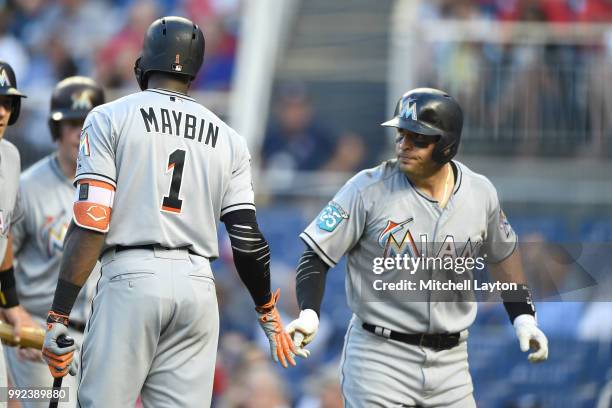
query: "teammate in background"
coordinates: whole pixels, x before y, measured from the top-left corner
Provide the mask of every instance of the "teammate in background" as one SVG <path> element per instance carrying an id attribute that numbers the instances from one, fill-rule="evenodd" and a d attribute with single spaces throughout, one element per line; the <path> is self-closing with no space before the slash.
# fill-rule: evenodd
<path id="1" fill-rule="evenodd" d="M 502 293 L 505 307 L 514 325 L 522 352 L 534 348 L 528 358 L 530 362 L 544 361 L 548 354 L 547 339 L 536 325 L 535 312 L 520 260 L 516 236 L 502 212 L 495 188 L 487 178 L 472 171 L 462 163 L 452 160 L 458 149 L 463 121 L 462 109 L 453 98 L 436 89 L 420 88 L 405 93 L 398 102 L 394 118 L 382 125 L 397 128 L 396 149 L 397 159 L 384 162 L 378 167 L 362 171 L 351 179 L 300 236 L 307 246 L 297 268 L 296 288 L 301 314 L 286 327 L 299 347 L 307 344 L 315 337 L 327 271 L 347 253 L 347 300 L 354 314 L 347 332 L 340 370 L 343 395 L 347 407 L 385 406 L 430 406 L 475 407 L 467 357 L 467 330 L 476 317 L 476 303 L 467 301 L 437 301 L 432 292 L 425 292 L 425 300 L 409 302 L 391 291 L 372 302 L 366 297 L 373 290 L 365 284 L 373 274 L 374 258 L 401 255 L 445 254 L 458 258 L 457 249 L 474 248 L 473 256 L 484 255 L 494 279 L 501 282 L 516 282 L 518 290 Z M 428 280 L 441 275 L 439 270 L 416 271 L 416 278 Z M 406 271 L 390 270 L 382 278 L 391 281 L 407 277 Z"/>
<path id="2" fill-rule="evenodd" d="M 72 206 L 74 199 L 74 189 L 72 182 L 76 173 L 76 159 L 79 148 L 80 132 L 86 116 L 92 108 L 104 103 L 104 92 L 92 79 L 78 76 L 67 78 L 58 83 L 53 91 L 48 122 L 52 138 L 57 144 L 57 151 L 39 161 L 22 174 L 20 184 L 21 201 L 24 217 L 14 225 L 12 232 L 14 253 L 17 260 L 16 277 L 17 291 L 22 305 L 41 326 L 45 327 L 46 315 L 51 305 L 58 277 L 64 238 L 72 216 Z M 20 388 L 51 387 L 53 382 L 40 352 L 32 349 L 5 348 L 5 355 L 14 384 Z M 96 278 L 89 279 L 81 293 L 70 316 L 68 333 L 75 341 L 77 346 L 81 344 Z M 76 406 L 76 379 L 72 377 L 61 386 L 69 387 L 72 397 L 66 406 Z M 23 408 L 43 405 L 22 400 Z M 100 273 L 96 268 L 93 275 Z"/>
<path id="3" fill-rule="evenodd" d="M 4 134 L 8 126 L 15 124 L 19 117 L 21 105 L 21 99 L 26 96 L 18 91 L 14 71 L 8 63 L 0 60 L 0 319 L 14 325 L 14 335 L 18 340 L 22 326 L 36 326 L 29 316 L 19 304 L 15 283 L 13 264 L 13 249 L 11 231 L 12 226 L 22 218 L 22 211 L 18 196 L 19 176 L 21 169 L 19 152 L 14 145 L 4 139 Z M 5 387 L 2 392 L 6 393 L 7 381 L 7 374 L 3 353 L 0 353 L 0 387 Z M 6 402 L 0 402 L 0 407 L 6 406 Z M 7 401 L 4 397 L 1 401 Z"/>
<path id="4" fill-rule="evenodd" d="M 186 94 L 203 61 L 204 37 L 199 27 L 182 17 L 164 17 L 153 22 L 146 34 L 142 53 L 135 65 L 135 75 L 142 91 L 94 108 L 87 118 L 82 131 L 78 158 L 73 219 L 66 236 L 58 283 L 48 320 L 48 329 L 43 350 L 53 376 L 63 376 L 76 362 L 73 358 L 74 347 L 58 348 L 57 337 L 68 333 L 69 316 L 77 296 L 99 257 L 101 261 L 101 274 L 82 346 L 77 399 L 81 407 L 133 407 L 140 393 L 144 406 L 201 407 L 210 405 L 219 326 L 217 301 L 210 261 L 218 257 L 217 222 L 221 218 L 229 232 L 237 270 L 254 300 L 260 323 L 270 342 L 272 356 L 284 366 L 295 365 L 292 353 L 299 353 L 284 330 L 275 306 L 280 293 L 271 294 L 269 270 L 270 255 L 268 246 L 257 225 L 250 169 L 250 157 L 245 140 L 214 114 Z"/>

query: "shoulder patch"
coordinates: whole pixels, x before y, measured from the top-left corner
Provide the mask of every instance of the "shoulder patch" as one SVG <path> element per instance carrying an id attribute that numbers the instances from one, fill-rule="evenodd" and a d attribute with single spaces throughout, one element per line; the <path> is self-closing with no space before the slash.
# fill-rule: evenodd
<path id="1" fill-rule="evenodd" d="M 319 215 L 317 224 L 319 228 L 325 231 L 330 232 L 334 231 L 343 220 L 349 218 L 349 214 L 338 203 L 331 201 L 322 211 Z"/>
<path id="2" fill-rule="evenodd" d="M 511 234 L 512 230 L 512 229 L 503 210 L 500 207 L 499 216 L 499 224 L 500 228 L 505 234 L 506 238 L 509 238 Z"/>
<path id="3" fill-rule="evenodd" d="M 90 156 L 91 151 L 90 149 L 89 138 L 87 130 L 89 126 L 88 126 L 81 130 L 79 149 L 79 154 L 85 156 Z"/>

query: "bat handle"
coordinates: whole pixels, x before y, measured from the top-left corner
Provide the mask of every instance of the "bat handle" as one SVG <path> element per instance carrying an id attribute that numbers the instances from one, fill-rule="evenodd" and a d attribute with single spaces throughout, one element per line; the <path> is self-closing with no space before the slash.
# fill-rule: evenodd
<path id="1" fill-rule="evenodd" d="M 62 335 L 57 338 L 57 343 L 60 348 L 70 347 L 74 344 L 74 340 L 70 337 Z M 54 395 L 56 392 L 59 394 L 62 384 L 63 377 L 59 377 L 54 379 L 53 386 Z M 49 408 L 57 408 L 59 401 L 59 396 L 56 398 L 52 398 L 49 404 Z"/>

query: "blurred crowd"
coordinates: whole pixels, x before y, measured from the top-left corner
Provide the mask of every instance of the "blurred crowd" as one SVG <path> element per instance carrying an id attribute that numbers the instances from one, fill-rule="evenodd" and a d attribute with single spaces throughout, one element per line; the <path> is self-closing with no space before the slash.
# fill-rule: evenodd
<path id="1" fill-rule="evenodd" d="M 179 15 L 187 17 L 202 27 L 206 37 L 206 63 L 195 83 L 195 89 L 228 89 L 233 69 L 237 34 L 237 26 L 240 4 L 239 0 L 60 0 L 1 0 L 0 5 L 0 56 L 10 60 L 23 89 L 49 87 L 65 77 L 78 74 L 93 76 L 106 88 L 134 88 L 133 65 L 140 51 L 145 31 L 149 24 L 160 15 Z"/>
<path id="2" fill-rule="evenodd" d="M 565 156 L 580 155 L 609 157 L 612 153 L 612 123 L 609 118 L 612 111 L 610 82 L 612 55 L 612 32 L 597 23 L 609 23 L 612 19 L 612 0 L 439 0 L 430 2 L 422 2 L 418 12 L 422 18 L 440 22 L 440 29 L 444 30 L 444 20 L 476 21 L 488 23 L 503 22 L 538 23 L 545 29 L 531 36 L 525 27 L 520 30 L 496 30 L 494 26 L 489 26 L 490 35 L 473 36 L 467 35 L 463 41 L 438 42 L 422 48 L 423 55 L 418 58 L 422 65 L 417 76 L 418 82 L 445 89 L 459 99 L 466 113 L 465 139 L 464 150 L 473 153 L 489 153 L 523 155 L 548 155 Z M 557 23 L 581 23 L 581 27 L 574 25 L 552 26 Z"/>

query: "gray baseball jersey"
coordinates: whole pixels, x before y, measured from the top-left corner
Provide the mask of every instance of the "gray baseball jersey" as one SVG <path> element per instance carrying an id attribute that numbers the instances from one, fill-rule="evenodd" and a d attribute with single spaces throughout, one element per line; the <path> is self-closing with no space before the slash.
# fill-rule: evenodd
<path id="1" fill-rule="evenodd" d="M 20 302 L 28 312 L 40 317 L 45 317 L 52 303 L 58 277 L 65 234 L 72 217 L 72 207 L 74 199 L 74 188 L 71 180 L 66 177 L 59 166 L 56 155 L 52 154 L 40 160 L 23 173 L 21 177 L 20 193 L 24 216 L 13 227 L 13 241 L 17 267 L 15 274 Z M 99 269 L 97 265 L 90 278 L 81 292 L 70 316 L 72 321 L 84 323 L 87 319 L 90 307 L 89 302 Z"/>
<path id="2" fill-rule="evenodd" d="M 21 209 L 20 200 L 18 196 L 19 177 L 21 170 L 21 166 L 19 153 L 16 147 L 8 141 L 1 139 L 0 142 L 0 264 L 6 252 L 8 235 L 11 226 L 17 222 L 23 215 Z"/>
<path id="3" fill-rule="evenodd" d="M 216 223 L 226 212 L 242 209 L 255 209 L 250 169 L 250 157 L 245 140 L 209 110 L 185 95 L 158 89 L 149 89 L 94 108 L 87 117 L 82 133 L 76 180 L 92 179 L 108 183 L 116 187 L 109 229 L 104 243 L 108 247 L 117 245 L 128 246 L 154 243 L 170 248 L 187 247 L 196 254 L 212 259 L 218 257 L 217 228 Z"/>
<path id="4" fill-rule="evenodd" d="M 469 327 L 475 319 L 477 305 L 473 302 L 438 302 L 426 296 L 413 302 L 408 298 L 390 293 L 383 301 L 367 298 L 373 289 L 367 286 L 372 281 L 374 258 L 391 258 L 398 255 L 416 257 L 425 255 L 441 257 L 441 251 L 449 251 L 452 257 L 482 255 L 487 262 L 497 263 L 512 253 L 517 238 L 501 210 L 495 188 L 487 178 L 472 171 L 456 160 L 457 176 L 453 192 L 444 210 L 434 200 L 417 190 L 400 170 L 396 160 L 390 160 L 375 168 L 362 171 L 348 181 L 321 213 L 300 236 L 329 266 L 333 266 L 347 253 L 347 271 L 346 288 L 348 305 L 361 321 L 404 333 L 430 333 L 459 332 Z M 406 270 L 390 270 L 380 277 L 386 281 L 397 281 L 406 275 Z M 423 282 L 435 278 L 434 271 L 418 271 L 414 277 Z"/>

